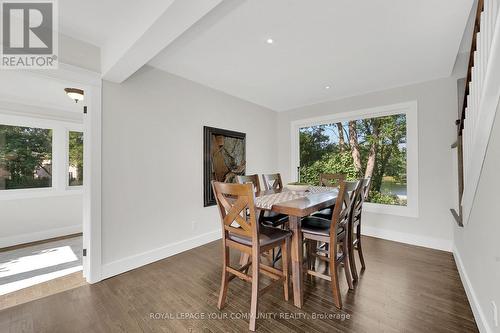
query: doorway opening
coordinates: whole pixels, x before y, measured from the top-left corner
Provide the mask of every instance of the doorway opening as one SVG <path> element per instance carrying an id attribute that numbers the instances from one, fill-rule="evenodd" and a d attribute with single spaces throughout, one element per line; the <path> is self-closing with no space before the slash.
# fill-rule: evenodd
<path id="1" fill-rule="evenodd" d="M 100 196 L 93 197 L 92 190 L 97 188 L 92 180 L 96 174 L 91 169 L 94 151 L 92 144 L 100 147 L 100 135 L 94 141 L 89 137 L 93 134 L 92 117 L 87 117 L 89 109 L 97 110 L 96 116 L 100 117 L 100 79 L 98 74 L 63 64 L 58 70 L 43 72 L 5 72 L 0 79 L 0 216 L 2 232 L 0 236 L 0 309 L 33 300 L 99 280 L 100 272 L 91 268 L 100 265 L 100 246 L 94 248 L 91 244 L 100 243 Z M 68 87 L 76 87 L 86 92 L 84 99 L 79 98 L 78 102 L 64 90 Z M 93 206 L 93 202 L 99 202 L 99 206 Z M 93 222 L 92 216 L 99 216 Z M 95 152 L 100 155 L 100 149 Z"/>

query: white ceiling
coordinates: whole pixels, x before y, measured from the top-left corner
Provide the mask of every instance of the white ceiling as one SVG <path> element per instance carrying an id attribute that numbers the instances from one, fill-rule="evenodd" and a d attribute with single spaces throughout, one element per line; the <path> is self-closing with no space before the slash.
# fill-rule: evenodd
<path id="1" fill-rule="evenodd" d="M 473 0 L 369 0 L 361 1 L 335 0 L 232 0 L 224 2 L 205 16 L 148 63 L 153 66 L 252 102 L 280 111 L 328 100 L 449 76 L 452 70 Z M 85 8 L 89 1 L 64 0 L 59 3 L 71 2 Z M 96 25 L 93 38 L 98 40 L 103 26 Z M 270 36 L 275 42 L 270 45 L 265 42 Z M 118 13 L 112 19 L 105 15 L 110 20 L 120 20 Z M 113 4 L 119 0 L 107 1 Z"/>
<path id="2" fill-rule="evenodd" d="M 150 60 L 201 18 L 219 4 L 223 0 L 149 0 L 145 1 L 129 0 L 87 0 L 83 1 L 71 0 L 59 1 L 60 33 L 99 46 L 101 50 L 101 72 L 104 78 L 111 81 L 121 83 Z"/>
<path id="3" fill-rule="evenodd" d="M 161 14 L 165 2 L 172 2 L 164 0 L 147 0 L 147 2 L 132 0 L 64 0 L 58 1 L 59 11 L 59 24 L 61 33 L 97 46 L 104 47 L 106 43 L 115 38 L 121 38 L 122 33 L 132 33 L 135 31 L 139 33 Z"/>

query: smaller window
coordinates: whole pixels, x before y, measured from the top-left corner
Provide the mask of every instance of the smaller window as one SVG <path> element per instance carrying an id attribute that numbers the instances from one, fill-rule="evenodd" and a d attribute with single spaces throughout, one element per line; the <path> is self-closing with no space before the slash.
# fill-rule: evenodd
<path id="1" fill-rule="evenodd" d="M 4 125 L 0 125 L 0 190 L 36 188 L 46 188 L 52 186 L 52 130 L 48 129 Z"/>
<path id="2" fill-rule="evenodd" d="M 69 131 L 69 142 L 68 146 L 69 150 L 68 157 L 68 186 L 79 186 L 83 185 L 83 132 Z"/>

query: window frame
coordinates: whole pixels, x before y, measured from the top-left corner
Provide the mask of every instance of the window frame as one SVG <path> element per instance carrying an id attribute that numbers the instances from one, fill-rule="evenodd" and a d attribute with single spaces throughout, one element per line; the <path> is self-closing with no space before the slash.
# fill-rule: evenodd
<path id="1" fill-rule="evenodd" d="M 69 155 L 68 146 L 68 135 L 69 131 L 75 131 L 84 132 L 84 128 L 82 123 L 73 122 L 69 120 L 50 119 L 48 118 L 14 114 L 6 110 L 0 109 L 0 124 L 10 126 L 30 127 L 35 128 L 48 129 L 52 130 L 52 186 L 44 188 L 30 188 L 22 189 L 0 190 L 0 200 L 27 199 L 34 198 L 73 195 L 79 195 L 83 194 L 83 186 L 73 186 L 71 189 L 67 184 L 67 172 L 69 163 L 68 159 Z"/>
<path id="2" fill-rule="evenodd" d="M 76 130 L 72 128 L 66 128 L 65 137 L 65 153 L 66 153 L 65 157 L 66 157 L 65 161 L 66 179 L 65 186 L 67 191 L 82 191 L 84 185 L 76 185 L 70 186 L 69 181 L 68 172 L 69 174 L 69 133 L 72 132 L 80 132 L 85 136 L 83 129 L 83 125 L 80 130 Z M 83 184 L 85 184 L 85 180 L 84 178 Z M 84 167 L 85 169 L 85 165 L 84 163 Z M 85 142 L 82 143 L 85 144 Z"/>
<path id="3" fill-rule="evenodd" d="M 415 218 L 419 216 L 419 202 L 418 198 L 419 194 L 418 187 L 419 180 L 418 173 L 419 166 L 418 161 L 418 125 L 417 112 L 418 106 L 416 100 L 407 102 L 339 113 L 330 114 L 325 116 L 297 120 L 291 122 L 291 177 L 292 181 L 297 181 L 297 169 L 300 164 L 300 145 L 299 132 L 300 128 L 355 120 L 388 116 L 399 114 L 404 114 L 406 118 L 407 144 L 407 206 L 402 206 L 372 203 L 365 203 L 364 206 L 365 211 L 380 214 L 385 214 L 411 217 Z"/>

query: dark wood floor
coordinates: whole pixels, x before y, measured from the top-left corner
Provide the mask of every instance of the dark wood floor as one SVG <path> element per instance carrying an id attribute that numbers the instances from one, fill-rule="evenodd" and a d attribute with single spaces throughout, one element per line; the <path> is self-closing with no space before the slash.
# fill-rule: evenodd
<path id="1" fill-rule="evenodd" d="M 0 332 L 225 332 L 247 332 L 249 323 L 245 318 L 250 302 L 250 285 L 237 279 L 231 281 L 226 308 L 219 312 L 216 307 L 220 280 L 221 242 L 214 242 L 93 285 L 84 286 L 21 305 L 0 311 Z M 257 320 L 257 332 L 464 332 L 478 332 L 477 328 L 453 259 L 450 253 L 366 237 L 364 243 L 367 266 L 355 291 L 348 292 L 344 278 L 342 282 L 344 309 L 340 312 L 334 307 L 328 283 L 322 280 L 306 281 L 303 310 L 295 308 L 292 301 L 285 302 L 280 286 L 260 298 L 259 311 L 268 318 Z M 318 317 L 324 315 L 335 315 L 344 319 Z M 162 319 L 151 319 L 156 315 Z M 185 318 L 190 314 L 197 317 Z"/>

